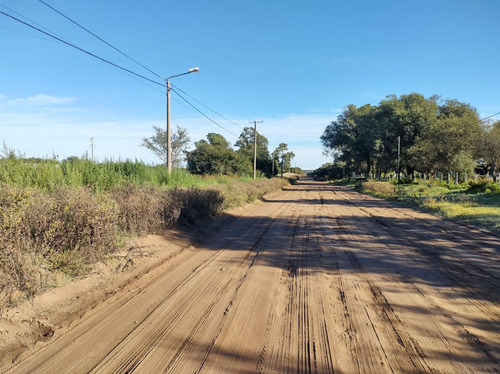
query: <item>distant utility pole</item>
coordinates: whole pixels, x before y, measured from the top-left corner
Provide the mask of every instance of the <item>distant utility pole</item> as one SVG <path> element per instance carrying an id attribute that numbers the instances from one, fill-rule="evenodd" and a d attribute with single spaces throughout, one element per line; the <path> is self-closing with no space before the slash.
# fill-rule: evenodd
<path id="1" fill-rule="evenodd" d="M 94 141 L 93 136 L 90 140 L 91 148 L 91 159 L 93 163 L 94 161 Z"/>
<path id="2" fill-rule="evenodd" d="M 397 175 L 398 185 L 400 182 L 400 140 L 401 140 L 399 135 L 398 138 L 398 151 L 397 168 Z"/>
<path id="3" fill-rule="evenodd" d="M 249 121 L 249 123 L 254 123 L 254 164 L 253 175 L 253 179 L 256 179 L 256 166 L 257 148 L 257 123 L 263 123 L 263 121 L 257 121 L 253 120 L 255 121 Z"/>
<path id="4" fill-rule="evenodd" d="M 274 151 L 272 154 L 272 177 L 274 177 Z"/>

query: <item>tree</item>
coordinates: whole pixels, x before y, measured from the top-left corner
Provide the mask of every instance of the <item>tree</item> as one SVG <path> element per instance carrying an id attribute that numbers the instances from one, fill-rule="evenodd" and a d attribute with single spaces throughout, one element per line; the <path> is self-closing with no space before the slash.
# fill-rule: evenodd
<path id="1" fill-rule="evenodd" d="M 149 138 L 143 138 L 142 141 L 141 146 L 145 147 L 151 150 L 158 158 L 162 160 L 164 164 L 168 164 L 168 142 L 167 131 L 154 125 L 155 134 Z M 174 167 L 178 167 L 183 158 L 183 154 L 186 153 L 190 140 L 187 130 L 177 125 L 177 131 L 172 133 L 171 142 L 172 151 L 171 149 L 172 165 Z"/>
<path id="2" fill-rule="evenodd" d="M 474 154 L 476 158 L 480 159 L 480 164 L 486 173 L 490 173 L 496 182 L 497 167 L 500 163 L 500 121 L 498 121 L 489 126 L 483 126 L 479 135 L 475 140 L 474 149 Z"/>
<path id="3" fill-rule="evenodd" d="M 254 127 L 245 127 L 239 138 L 235 144 L 235 146 L 240 148 L 237 151 L 242 157 L 248 159 L 253 165 L 254 151 Z M 257 156 L 256 169 L 266 174 L 270 174 L 270 157 L 268 149 L 268 139 L 262 135 L 257 132 Z"/>
<path id="4" fill-rule="evenodd" d="M 273 155 L 276 157 L 281 159 L 281 174 L 283 177 L 283 173 L 284 169 L 286 169 L 290 170 L 291 165 L 291 161 L 295 156 L 294 152 L 288 151 L 288 145 L 285 143 L 280 143 L 278 147 L 273 151 Z"/>
<path id="5" fill-rule="evenodd" d="M 425 130 L 421 132 L 414 144 L 408 151 L 409 156 L 414 158 L 410 162 L 420 171 L 430 173 L 433 171 L 438 171 L 461 173 L 470 173 L 473 169 L 473 155 L 475 141 L 480 133 L 480 123 L 478 115 L 475 109 L 468 104 L 462 103 L 455 100 L 445 100 L 438 108 L 436 115 L 436 120 L 431 123 Z"/>
<path id="6" fill-rule="evenodd" d="M 338 154 L 339 159 L 346 162 L 347 166 L 357 169 L 357 171 L 365 171 L 368 175 L 371 171 L 372 165 L 377 153 L 378 126 L 377 117 L 377 108 L 368 104 L 359 108 L 351 104 L 339 115 L 337 120 L 328 125 L 321 137 L 321 141 L 329 153 L 333 152 Z"/>
<path id="7" fill-rule="evenodd" d="M 398 140 L 398 136 L 400 139 L 400 151 L 401 169 L 406 169 L 408 174 L 413 175 L 414 170 L 418 169 L 418 164 L 415 164 L 415 157 L 410 153 L 410 149 L 414 146 L 422 134 L 426 133 L 437 119 L 438 106 L 437 103 L 438 97 L 436 96 L 426 99 L 423 95 L 416 93 L 412 93 L 407 95 L 402 95 L 398 98 L 394 95 L 389 96 L 380 103 L 378 116 L 380 129 L 381 130 L 379 136 L 381 141 L 380 150 L 381 156 L 379 160 L 383 169 L 387 170 L 391 168 L 395 168 L 397 158 Z"/>
<path id="8" fill-rule="evenodd" d="M 229 143 L 222 135 L 215 133 L 209 133 L 206 140 L 201 140 L 195 143 L 195 150 L 186 153 L 187 163 L 187 167 L 189 171 L 195 174 L 250 174 L 252 169 L 250 162 L 242 157 L 230 147 Z"/>
<path id="9" fill-rule="evenodd" d="M 295 156 L 294 152 L 290 151 L 290 152 L 285 153 L 284 158 L 284 164 L 283 166 L 285 170 L 288 170 L 288 172 L 291 172 L 291 161 Z"/>

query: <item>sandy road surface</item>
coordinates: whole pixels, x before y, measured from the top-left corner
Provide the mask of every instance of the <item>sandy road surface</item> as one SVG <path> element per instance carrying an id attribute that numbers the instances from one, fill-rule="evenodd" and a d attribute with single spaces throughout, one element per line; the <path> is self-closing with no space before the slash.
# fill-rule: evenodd
<path id="1" fill-rule="evenodd" d="M 243 211 L 199 247 L 185 249 L 88 313 L 65 334 L 4 371 L 19 373 L 131 373 L 194 373 L 467 373 L 500 372 L 500 300 L 499 263 L 500 239 L 419 212 L 395 207 L 391 204 L 338 187 L 303 179 L 299 184 Z"/>

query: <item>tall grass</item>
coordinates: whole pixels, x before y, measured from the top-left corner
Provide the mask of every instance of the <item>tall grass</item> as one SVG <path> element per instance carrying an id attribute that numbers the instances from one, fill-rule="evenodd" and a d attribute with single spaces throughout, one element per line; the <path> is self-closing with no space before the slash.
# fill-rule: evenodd
<path id="1" fill-rule="evenodd" d="M 107 160 L 101 163 L 97 163 L 87 160 L 76 159 L 60 162 L 51 159 L 35 161 L 14 156 L 7 158 L 0 159 L 0 184 L 26 188 L 35 187 L 47 191 L 53 191 L 59 186 L 88 187 L 95 191 L 107 191 L 116 186 L 126 184 L 140 185 L 149 184 L 153 186 L 180 187 L 211 185 L 230 182 L 235 179 L 227 176 L 196 176 L 182 169 L 174 169 L 170 176 L 165 166 L 161 165 L 148 165 L 141 161 L 135 160 L 117 161 Z M 243 180 L 250 180 L 247 178 L 239 178 Z"/>

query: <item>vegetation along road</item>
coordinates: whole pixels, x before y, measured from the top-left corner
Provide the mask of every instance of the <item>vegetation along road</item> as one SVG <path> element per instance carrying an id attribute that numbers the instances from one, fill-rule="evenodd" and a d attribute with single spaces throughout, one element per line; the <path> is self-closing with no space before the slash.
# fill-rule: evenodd
<path id="1" fill-rule="evenodd" d="M 304 179 L 288 189 L 268 196 L 265 201 L 240 210 L 216 232 L 199 245 L 184 249 L 87 313 L 66 332 L 2 371 L 21 373 L 43 372 L 100 373 L 157 373 L 161 372 L 196 373 L 465 373 L 499 372 L 500 364 L 500 315 L 499 262 L 500 238 L 423 213 L 394 206 L 389 202 L 357 193 L 344 187 Z"/>

